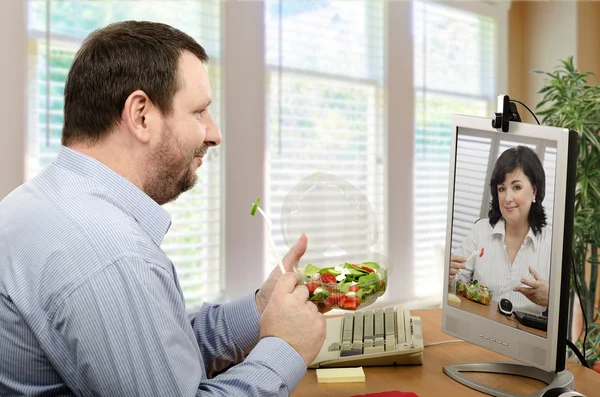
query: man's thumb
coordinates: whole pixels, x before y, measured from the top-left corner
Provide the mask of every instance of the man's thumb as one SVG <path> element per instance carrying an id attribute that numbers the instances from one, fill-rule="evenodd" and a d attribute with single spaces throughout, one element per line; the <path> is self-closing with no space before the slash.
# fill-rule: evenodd
<path id="1" fill-rule="evenodd" d="M 282 261 L 284 265 L 288 271 L 292 268 L 297 265 L 300 259 L 306 251 L 307 245 L 307 237 L 303 232 L 298 241 L 288 252 L 284 257 Z"/>
<path id="2" fill-rule="evenodd" d="M 302 255 L 306 252 L 307 246 L 307 236 L 303 232 L 298 241 L 295 245 L 292 250 L 298 259 L 300 259 Z"/>

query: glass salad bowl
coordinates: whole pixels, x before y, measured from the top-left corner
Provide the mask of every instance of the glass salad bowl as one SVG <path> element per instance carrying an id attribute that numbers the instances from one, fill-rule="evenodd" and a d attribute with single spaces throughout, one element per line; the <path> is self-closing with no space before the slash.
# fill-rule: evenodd
<path id="1" fill-rule="evenodd" d="M 309 299 L 321 307 L 348 310 L 356 310 L 370 305 L 385 293 L 388 283 L 388 257 L 372 250 L 377 242 L 378 232 L 375 212 L 365 196 L 354 186 L 342 178 L 322 172 L 317 172 L 303 179 L 292 189 L 283 202 L 281 214 L 281 224 L 283 239 L 288 247 L 292 247 L 303 232 L 307 235 L 308 243 L 306 252 L 301 259 L 297 269 L 301 282 L 309 289 Z"/>
<path id="2" fill-rule="evenodd" d="M 320 268 L 309 263 L 305 268 L 298 267 L 301 282 L 307 286 L 310 300 L 325 308 L 334 308 L 346 310 L 353 310 L 370 305 L 385 292 L 387 284 L 387 271 L 375 262 L 366 262 L 355 264 L 346 262 L 337 266 Z"/>
<path id="3" fill-rule="evenodd" d="M 462 296 L 472 301 L 480 303 L 484 305 L 490 305 L 490 302 L 493 298 L 494 292 L 485 285 L 479 284 L 477 280 L 474 280 L 466 283 L 456 279 L 456 295 Z"/>

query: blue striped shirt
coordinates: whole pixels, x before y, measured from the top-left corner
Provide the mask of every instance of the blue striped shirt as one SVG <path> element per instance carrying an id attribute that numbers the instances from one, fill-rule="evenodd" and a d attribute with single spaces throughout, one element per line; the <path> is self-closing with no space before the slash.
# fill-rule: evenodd
<path id="1" fill-rule="evenodd" d="M 63 146 L 56 160 L 37 177 L 22 185 L 0 202 L 0 396 L 22 396 L 72 395 L 89 396 L 288 396 L 305 374 L 306 366 L 299 354 L 282 339 L 271 337 L 259 340 L 259 316 L 253 293 L 240 300 L 221 305 L 205 305 L 193 316 L 186 315 L 183 296 L 174 267 L 159 246 L 171 223 L 167 212 L 137 187 L 99 162 Z"/>

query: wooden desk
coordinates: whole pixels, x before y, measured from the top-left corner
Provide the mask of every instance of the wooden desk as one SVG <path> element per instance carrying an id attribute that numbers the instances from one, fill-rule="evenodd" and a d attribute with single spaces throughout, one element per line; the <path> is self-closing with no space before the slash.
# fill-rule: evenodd
<path id="1" fill-rule="evenodd" d="M 307 374 L 293 393 L 291 397 L 347 397 L 355 395 L 393 390 L 414 392 L 420 397 L 453 397 L 486 396 L 481 393 L 460 384 L 443 373 L 442 367 L 446 365 L 482 361 L 511 361 L 507 357 L 465 342 L 458 342 L 425 347 L 423 365 L 395 367 L 364 367 L 366 383 L 318 384 L 315 370 L 308 370 Z M 517 393 L 528 395 L 544 387 L 543 383 L 533 379 L 497 374 L 474 374 L 471 378 Z M 588 397 L 600 395 L 600 374 L 573 362 L 568 362 L 567 369 L 574 375 L 576 389 Z M 420 311 L 411 311 L 411 315 L 421 316 L 425 344 L 429 343 L 456 339 L 441 332 L 441 309 Z"/>
<path id="2" fill-rule="evenodd" d="M 448 305 L 452 306 L 459 309 L 464 310 L 479 316 L 487 318 L 494 321 L 538 335 L 546 338 L 547 332 L 526 326 L 519 323 L 514 316 L 509 318 L 498 311 L 498 302 L 493 300 L 490 301 L 490 305 L 484 305 L 477 302 L 474 302 L 462 296 L 457 296 L 461 301 L 460 303 L 448 300 Z"/>

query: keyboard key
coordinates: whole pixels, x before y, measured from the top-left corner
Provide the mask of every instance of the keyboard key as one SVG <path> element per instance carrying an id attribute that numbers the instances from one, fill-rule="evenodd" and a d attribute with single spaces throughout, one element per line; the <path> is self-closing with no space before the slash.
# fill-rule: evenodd
<path id="1" fill-rule="evenodd" d="M 353 315 L 348 313 L 344 315 L 342 334 L 341 349 L 340 355 L 343 356 L 351 355 L 352 347 L 353 325 L 354 320 Z"/>
<path id="2" fill-rule="evenodd" d="M 395 312 L 393 307 L 385 308 L 385 347 L 385 351 L 391 351 L 396 349 L 396 321 Z"/>
<path id="3" fill-rule="evenodd" d="M 364 312 L 364 335 L 363 344 L 365 349 L 370 348 L 374 346 L 374 315 L 373 311 Z"/>
<path id="4" fill-rule="evenodd" d="M 364 314 L 360 312 L 354 314 L 354 322 L 353 345 L 353 350 L 359 351 L 362 355 L 363 347 L 363 338 L 364 318 Z"/>
<path id="5" fill-rule="evenodd" d="M 377 347 L 386 345 L 384 339 L 385 335 L 384 320 L 384 311 L 380 309 L 381 310 L 376 310 L 374 315 L 375 319 L 374 333 L 375 339 L 374 345 Z"/>
<path id="6" fill-rule="evenodd" d="M 354 319 L 352 314 L 345 314 L 344 317 L 342 336 L 342 343 L 349 342 L 347 343 L 352 343 L 353 331 L 353 327 Z"/>
<path id="7" fill-rule="evenodd" d="M 406 343 L 406 338 L 404 320 L 404 309 L 400 306 L 399 305 L 396 309 L 396 321 L 397 341 L 398 345 L 402 345 Z"/>

